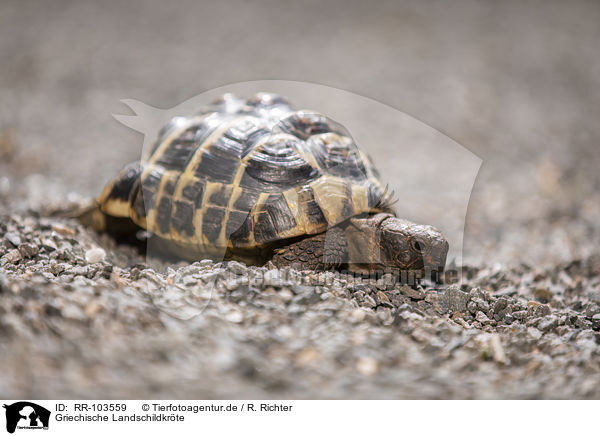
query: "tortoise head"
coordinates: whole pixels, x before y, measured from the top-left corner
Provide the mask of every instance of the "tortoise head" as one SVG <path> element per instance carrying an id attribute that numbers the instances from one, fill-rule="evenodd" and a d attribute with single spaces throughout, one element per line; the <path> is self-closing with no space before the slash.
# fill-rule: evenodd
<path id="1" fill-rule="evenodd" d="M 398 268 L 402 271 L 423 271 L 426 277 L 438 281 L 444 269 L 449 245 L 439 230 L 431 226 L 416 224 L 409 221 L 390 216 L 380 222 L 378 239 L 381 259 L 385 265 L 394 268 Z"/>
<path id="2" fill-rule="evenodd" d="M 432 226 L 417 224 L 386 213 L 380 213 L 363 218 L 352 219 L 354 226 L 360 232 L 362 241 L 358 250 L 360 257 L 370 259 L 368 269 L 372 271 L 389 269 L 403 273 L 414 273 L 433 281 L 440 281 L 445 266 L 449 245 L 441 232 Z"/>

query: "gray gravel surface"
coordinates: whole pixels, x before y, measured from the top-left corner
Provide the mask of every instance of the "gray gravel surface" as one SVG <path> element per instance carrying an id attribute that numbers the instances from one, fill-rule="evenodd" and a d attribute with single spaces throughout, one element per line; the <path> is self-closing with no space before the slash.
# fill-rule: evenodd
<path id="1" fill-rule="evenodd" d="M 173 267 L 157 262 L 150 268 L 134 249 L 117 248 L 109 238 L 95 235 L 76 224 L 28 216 L 2 221 L 0 296 L 0 363 L 5 369 L 0 386 L 5 397 L 102 397 L 173 396 L 183 398 L 277 397 L 314 398 L 595 398 L 600 390 L 600 332 L 600 256 L 570 262 L 551 269 L 465 268 L 466 284 L 431 288 L 401 286 L 385 275 L 377 280 L 360 280 L 333 272 L 311 273 L 246 266 L 237 262 L 214 263 L 208 260 Z"/>
<path id="2" fill-rule="evenodd" d="M 457 2 L 451 7 L 442 2 L 320 2 L 284 6 L 281 2 L 130 2 L 126 5 L 63 1 L 48 11 L 44 2 L 7 0 L 0 4 L 0 359 L 0 396 L 7 398 L 252 398 L 600 398 L 600 146 L 599 2 Z M 135 249 L 84 228 L 74 221 L 43 216 L 48 204 L 61 204 L 92 195 L 124 164 L 139 157 L 140 137 L 112 120 L 110 114 L 124 112 L 119 99 L 132 98 L 168 108 L 200 92 L 229 82 L 276 78 L 323 83 L 371 97 L 407 112 L 449 135 L 484 159 L 466 215 L 464 283 L 436 288 L 409 288 L 386 280 L 362 281 L 336 273 L 305 273 L 207 261 L 173 264 L 139 255 Z"/>

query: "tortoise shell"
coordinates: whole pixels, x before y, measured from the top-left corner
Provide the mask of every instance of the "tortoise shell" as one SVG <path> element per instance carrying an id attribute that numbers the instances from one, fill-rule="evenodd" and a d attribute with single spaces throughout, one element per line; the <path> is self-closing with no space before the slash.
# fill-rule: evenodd
<path id="1" fill-rule="evenodd" d="M 166 240 L 199 253 L 225 249 L 249 249 L 292 238 L 321 233 L 355 215 L 391 211 L 389 199 L 370 160 L 357 146 L 345 128 L 317 112 L 294 109 L 288 101 L 278 95 L 260 93 L 245 101 L 228 93 L 192 117 L 174 117 L 161 131 L 148 159 L 125 168 L 118 177 L 108 184 L 98 201 L 101 209 L 107 215 L 130 218 L 134 223 Z"/>

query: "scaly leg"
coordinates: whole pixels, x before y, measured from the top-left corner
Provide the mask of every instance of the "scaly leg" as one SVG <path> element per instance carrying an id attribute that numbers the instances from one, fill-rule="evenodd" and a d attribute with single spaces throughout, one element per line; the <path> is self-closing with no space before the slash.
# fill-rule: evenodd
<path id="1" fill-rule="evenodd" d="M 276 250 L 274 255 L 271 260 L 275 266 L 279 267 L 290 266 L 299 270 L 314 270 L 318 271 L 325 270 L 336 269 L 346 262 L 347 252 L 347 242 L 344 236 L 343 230 L 337 227 L 333 227 L 324 233 L 309 237 Z"/>

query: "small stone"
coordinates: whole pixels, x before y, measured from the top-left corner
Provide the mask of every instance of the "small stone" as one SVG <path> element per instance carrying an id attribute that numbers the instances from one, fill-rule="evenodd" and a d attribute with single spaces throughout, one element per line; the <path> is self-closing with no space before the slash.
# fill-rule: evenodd
<path id="1" fill-rule="evenodd" d="M 385 308 L 381 307 L 377 309 L 376 316 L 379 321 L 384 325 L 391 325 L 394 321 L 394 316 L 389 308 Z"/>
<path id="2" fill-rule="evenodd" d="M 425 300 L 424 301 L 431 304 L 438 314 L 442 315 L 448 312 L 449 308 L 447 300 L 441 296 L 439 292 L 435 291 L 428 291 L 425 296 Z"/>
<path id="3" fill-rule="evenodd" d="M 184 286 L 192 286 L 201 284 L 201 282 L 198 278 L 193 275 L 188 275 L 183 277 L 182 282 Z M 238 286 L 233 287 L 231 283 L 226 283 L 226 286 L 228 290 L 234 289 Z"/>
<path id="4" fill-rule="evenodd" d="M 282 288 L 279 292 L 278 294 L 284 302 L 289 302 L 294 298 L 294 294 L 293 293 L 290 289 L 286 288 Z"/>
<path id="5" fill-rule="evenodd" d="M 293 284 L 291 288 L 295 295 L 310 295 L 314 293 L 313 291 L 313 287 L 299 284 Z"/>
<path id="6" fill-rule="evenodd" d="M 463 313 L 467 311 L 467 303 L 470 297 L 468 293 L 464 292 L 453 286 L 447 289 L 445 293 L 445 297 L 448 303 L 449 310 L 452 312 L 461 312 Z"/>
<path id="7" fill-rule="evenodd" d="M 472 301 L 477 305 L 477 309 L 485 313 L 488 313 L 490 309 L 489 304 L 489 303 L 482 298 L 478 297 L 476 297 L 471 300 Z"/>
<path id="8" fill-rule="evenodd" d="M 517 289 L 513 286 L 507 286 L 493 293 L 494 296 L 499 297 L 504 297 L 502 296 L 508 297 L 513 296 L 517 294 Z"/>
<path id="9" fill-rule="evenodd" d="M 57 316 L 61 314 L 60 308 L 54 303 L 50 302 L 47 302 L 43 307 L 44 313 L 49 316 Z"/>
<path id="10" fill-rule="evenodd" d="M 541 317 L 545 316 L 549 314 L 551 310 L 549 306 L 545 305 L 540 305 L 542 306 L 537 307 L 535 311 L 534 312 L 534 316 L 537 317 Z"/>
<path id="11" fill-rule="evenodd" d="M 307 366 L 318 360 L 321 356 L 320 352 L 314 348 L 310 347 L 302 350 L 296 355 L 295 362 L 297 365 L 302 367 Z"/>
<path id="12" fill-rule="evenodd" d="M 36 256 L 39 252 L 39 248 L 36 246 L 32 244 L 26 243 L 24 243 L 19 246 L 19 251 L 22 257 L 25 258 L 32 258 Z"/>
<path id="13" fill-rule="evenodd" d="M 51 252 L 56 250 L 57 248 L 56 244 L 50 239 L 43 239 L 41 242 L 41 248 L 42 248 L 47 252 Z"/>
<path id="14" fill-rule="evenodd" d="M 265 272 L 264 277 L 264 285 L 267 286 L 275 286 L 277 287 L 281 285 L 281 280 L 280 271 L 276 269 L 272 269 L 274 270 L 269 270 Z"/>
<path id="15" fill-rule="evenodd" d="M 376 296 L 375 300 L 378 305 L 389 307 L 393 307 L 388 297 L 384 292 L 380 291 L 376 292 Z"/>
<path id="16" fill-rule="evenodd" d="M 373 358 L 369 357 L 363 357 L 358 359 L 356 363 L 356 368 L 358 372 L 364 376 L 372 376 L 376 374 L 379 370 L 379 365 L 378 361 Z"/>
<path id="17" fill-rule="evenodd" d="M 74 236 L 77 234 L 76 233 L 75 229 L 62 225 L 63 224 L 54 223 L 51 227 L 53 231 L 60 234 L 68 236 Z"/>
<path id="18" fill-rule="evenodd" d="M 469 312 L 473 315 L 475 315 L 476 314 L 478 310 L 478 306 L 476 302 L 471 300 L 467 305 L 467 308 Z"/>
<path id="19" fill-rule="evenodd" d="M 89 271 L 88 267 L 84 266 L 76 266 L 66 271 L 67 272 L 64 274 L 68 274 L 76 276 L 87 276 L 87 275 Z"/>
<path id="20" fill-rule="evenodd" d="M 71 304 L 61 309 L 61 313 L 64 318 L 77 321 L 81 321 L 87 318 L 83 310 L 74 304 Z"/>
<path id="21" fill-rule="evenodd" d="M 210 259 L 204 259 L 198 262 L 201 267 L 204 268 L 208 267 L 213 265 L 213 261 Z"/>
<path id="22" fill-rule="evenodd" d="M 504 298 L 501 298 L 496 301 L 496 302 L 493 309 L 495 314 L 499 314 L 506 309 L 508 305 L 508 301 Z"/>
<path id="23" fill-rule="evenodd" d="M 589 318 L 591 318 L 595 315 L 599 313 L 600 313 L 600 306 L 598 303 L 594 302 L 589 302 L 585 307 L 585 316 Z"/>
<path id="24" fill-rule="evenodd" d="M 2 257 L 2 261 L 8 263 L 14 264 L 18 262 L 22 259 L 22 256 L 19 250 L 15 249 L 11 250 L 7 253 L 7 254 Z"/>
<path id="25" fill-rule="evenodd" d="M 237 310 L 234 310 L 227 313 L 225 317 L 227 321 L 234 323 L 240 323 L 244 320 L 244 316 L 242 312 Z"/>
<path id="26" fill-rule="evenodd" d="M 542 332 L 538 329 L 533 327 L 529 327 L 527 330 L 527 333 L 532 337 L 535 339 L 540 339 L 542 335 Z"/>
<path id="27" fill-rule="evenodd" d="M 527 318 L 528 312 L 524 310 L 520 310 L 522 311 L 516 311 L 512 313 L 512 317 L 517 320 L 522 321 L 523 321 Z"/>
<path id="28" fill-rule="evenodd" d="M 600 313 L 593 315 L 591 319 L 592 324 L 592 328 L 595 330 L 600 330 Z"/>
<path id="29" fill-rule="evenodd" d="M 236 261 L 229 261 L 227 264 L 227 269 L 233 273 L 239 275 L 245 274 L 247 272 L 247 268 L 246 265 Z"/>
<path id="30" fill-rule="evenodd" d="M 533 294 L 535 298 L 539 301 L 543 303 L 547 303 L 551 300 L 553 295 L 549 288 L 545 287 L 537 287 L 533 290 Z"/>
<path id="31" fill-rule="evenodd" d="M 95 301 L 94 301 L 87 304 L 84 309 L 85 314 L 90 318 L 94 318 L 100 311 L 102 309 L 102 305 L 99 303 Z"/>
<path id="32" fill-rule="evenodd" d="M 22 244 L 21 243 L 21 239 L 19 235 L 15 233 L 7 233 L 3 236 L 7 241 L 15 247 L 17 247 Z"/>
<path id="33" fill-rule="evenodd" d="M 558 318 L 555 316 L 547 316 L 540 321 L 537 326 L 538 329 L 544 332 L 547 332 L 555 329 L 558 325 Z"/>
<path id="34" fill-rule="evenodd" d="M 475 319 L 483 325 L 486 325 L 490 323 L 490 320 L 486 314 L 481 311 L 478 311 L 475 317 Z"/>
<path id="35" fill-rule="evenodd" d="M 499 334 L 492 334 L 489 339 L 489 345 L 494 359 L 497 363 L 506 364 L 509 362 L 504 351 L 500 338 Z"/>
<path id="36" fill-rule="evenodd" d="M 417 300 L 423 300 L 425 297 L 425 292 L 421 289 L 416 289 L 410 286 L 406 285 L 404 285 L 399 289 L 400 293 L 412 299 Z"/>
<path id="37" fill-rule="evenodd" d="M 375 285 L 378 289 L 383 290 L 388 290 L 393 288 L 395 283 L 395 279 L 393 275 L 388 273 L 384 274 L 379 280 L 378 279 Z"/>
<path id="38" fill-rule="evenodd" d="M 378 305 L 377 304 L 373 297 L 369 296 L 371 295 L 366 295 L 363 300 L 363 304 L 367 307 L 374 308 Z"/>
<path id="39" fill-rule="evenodd" d="M 411 333 L 411 337 L 416 341 L 420 343 L 430 343 L 432 340 L 432 335 L 427 332 L 423 329 L 419 327 L 416 327 Z"/>
<path id="40" fill-rule="evenodd" d="M 106 255 L 106 253 L 102 248 L 98 247 L 94 247 L 86 251 L 85 256 L 86 261 L 89 263 L 96 263 L 101 262 L 105 259 Z"/>
<path id="41" fill-rule="evenodd" d="M 542 317 L 548 315 L 550 312 L 550 307 L 544 304 L 542 304 L 536 301 L 529 301 L 527 305 L 527 310 L 529 315 L 532 315 L 536 317 Z"/>
<path id="42" fill-rule="evenodd" d="M 357 323 L 361 322 L 365 319 L 366 315 L 365 311 L 361 308 L 356 308 L 351 312 L 349 317 L 352 322 Z"/>

